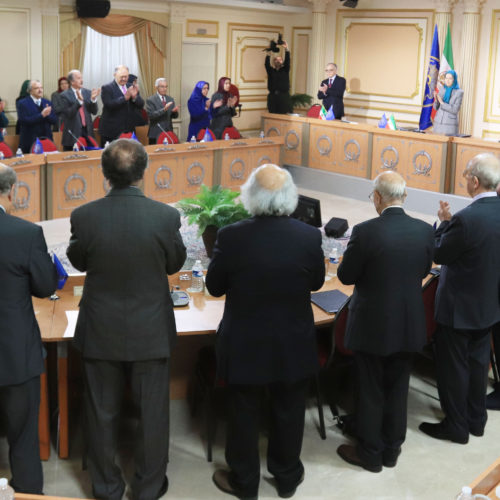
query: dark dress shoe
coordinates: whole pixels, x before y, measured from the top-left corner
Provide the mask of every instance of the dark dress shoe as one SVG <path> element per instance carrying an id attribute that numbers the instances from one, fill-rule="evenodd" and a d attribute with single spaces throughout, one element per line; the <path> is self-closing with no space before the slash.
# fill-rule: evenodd
<path id="1" fill-rule="evenodd" d="M 236 488 L 233 487 L 230 482 L 230 471 L 221 469 L 217 469 L 214 473 L 212 478 L 215 485 L 222 491 L 231 495 L 235 496 L 241 500 L 257 500 L 257 495 L 252 496 L 246 495 Z"/>
<path id="2" fill-rule="evenodd" d="M 490 410 L 500 410 L 500 389 L 496 388 L 495 390 L 486 396 L 486 408 Z"/>
<path id="3" fill-rule="evenodd" d="M 337 452 L 340 457 L 347 462 L 353 465 L 361 467 L 368 471 L 376 473 L 381 472 L 382 468 L 382 465 L 375 465 L 369 464 L 365 462 L 358 456 L 357 452 L 356 447 L 351 445 L 343 444 L 337 448 Z"/>
<path id="4" fill-rule="evenodd" d="M 168 479 L 166 475 L 165 477 L 162 486 L 158 494 L 157 498 L 160 498 L 167 493 L 169 485 Z"/>
<path id="5" fill-rule="evenodd" d="M 384 468 L 385 467 L 391 468 L 396 466 L 398 459 L 398 458 L 401 453 L 401 448 L 400 448 L 396 451 L 391 450 L 389 451 L 384 451 L 382 455 L 382 460 Z"/>
<path id="6" fill-rule="evenodd" d="M 482 428 L 469 428 L 469 433 L 477 437 L 482 437 L 484 434 L 484 427 Z"/>
<path id="7" fill-rule="evenodd" d="M 465 437 L 461 437 L 453 435 L 448 428 L 445 421 L 441 421 L 443 422 L 433 424 L 433 423 L 424 422 L 419 425 L 419 430 L 433 438 L 443 440 L 448 440 L 460 444 L 467 444 L 469 439 L 468 435 Z"/>
<path id="8" fill-rule="evenodd" d="M 289 498 L 293 497 L 296 492 L 297 487 L 304 481 L 304 474 L 303 472 L 301 477 L 294 487 L 291 490 L 290 488 L 284 489 L 278 484 L 277 487 L 278 496 L 281 498 Z"/>

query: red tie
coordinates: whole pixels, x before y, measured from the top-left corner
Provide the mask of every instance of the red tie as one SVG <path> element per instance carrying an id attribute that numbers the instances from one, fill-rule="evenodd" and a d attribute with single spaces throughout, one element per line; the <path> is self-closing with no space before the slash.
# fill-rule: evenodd
<path id="1" fill-rule="evenodd" d="M 165 96 L 161 96 L 161 98 L 163 106 L 167 105 L 166 104 L 166 100 Z"/>
<path id="2" fill-rule="evenodd" d="M 84 109 L 82 104 L 79 109 L 80 118 L 81 118 L 82 127 L 86 127 L 86 123 Z"/>

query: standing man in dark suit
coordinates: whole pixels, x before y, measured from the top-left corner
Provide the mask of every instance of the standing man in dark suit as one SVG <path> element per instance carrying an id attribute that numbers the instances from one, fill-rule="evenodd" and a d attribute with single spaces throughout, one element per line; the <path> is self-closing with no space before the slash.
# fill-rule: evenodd
<path id="1" fill-rule="evenodd" d="M 431 268 L 433 257 L 433 231 L 431 225 L 404 214 L 403 205 L 406 194 L 404 179 L 396 172 L 389 171 L 381 174 L 374 180 L 374 190 L 371 197 L 379 217 L 355 226 L 338 270 L 338 277 L 342 283 L 356 285 L 350 304 L 345 343 L 346 347 L 354 352 L 354 359 L 359 381 L 356 415 L 357 446 L 341 445 L 337 451 L 344 460 L 372 472 L 380 472 L 383 466 L 395 467 L 406 435 L 407 419 L 407 401 L 412 354 L 421 350 L 426 342 L 426 327 L 424 306 L 422 296 L 422 282 Z"/>
<path id="2" fill-rule="evenodd" d="M 44 137 L 53 140 L 52 131 L 52 125 L 58 122 L 57 116 L 52 109 L 51 102 L 43 97 L 43 87 L 40 81 L 36 80 L 31 80 L 28 89 L 30 95 L 16 102 L 16 106 L 18 115 L 18 121 L 20 125 L 20 135 L 19 146 L 24 153 L 30 153 L 31 147 L 37 138 Z"/>
<path id="3" fill-rule="evenodd" d="M 9 214 L 13 200 L 16 175 L 11 167 L 0 164 L 0 351 L 0 412 L 5 416 L 9 449 L 9 459 L 12 476 L 11 485 L 17 493 L 43 494 L 43 476 L 39 453 L 38 422 L 40 399 L 40 375 L 44 369 L 42 342 L 32 303 L 32 295 L 42 298 L 50 296 L 56 288 L 57 282 L 56 270 L 47 252 L 47 248 L 41 227 Z"/>
<path id="4" fill-rule="evenodd" d="M 158 138 L 162 132 L 166 132 L 173 131 L 172 122 L 172 118 L 177 118 L 179 109 L 174 100 L 171 96 L 167 95 L 168 84 L 165 78 L 158 78 L 155 82 L 155 86 L 157 93 L 149 97 L 146 101 L 146 110 L 150 121 L 148 133 L 149 144 L 156 144 Z"/>
<path id="5" fill-rule="evenodd" d="M 467 184 L 467 191 L 474 201 L 469 206 L 452 216 L 448 202 L 440 202 L 438 217 L 442 221 L 436 231 L 435 240 L 435 262 L 442 265 L 439 285 L 436 293 L 435 316 L 438 327 L 435 337 L 438 386 L 441 406 L 446 418 L 437 424 L 422 422 L 420 430 L 432 437 L 465 444 L 469 441 L 469 434 L 482 437 L 487 420 L 486 403 L 486 392 L 489 363 L 491 327 L 500 321 L 500 200 L 495 190 L 500 181 L 500 160 L 492 154 L 479 154 L 470 161 L 464 172 Z"/>
<path id="6" fill-rule="evenodd" d="M 174 208 L 145 197 L 140 188 L 148 158 L 143 146 L 135 140 L 123 139 L 112 142 L 102 153 L 102 170 L 112 189 L 105 197 L 77 208 L 71 214 L 71 238 L 67 254 L 76 269 L 87 272 L 75 335 L 76 346 L 81 352 L 84 360 L 85 400 L 89 446 L 88 459 L 94 494 L 97 499 L 120 500 L 126 487 L 119 468 L 115 463 L 117 426 L 125 385 L 128 379 L 133 401 L 140 411 L 135 450 L 135 474 L 131 489 L 134 500 L 149 500 L 161 497 L 169 487 L 166 475 L 169 441 L 169 358 L 176 339 L 175 321 L 167 274 L 173 274 L 180 269 L 186 257 L 185 248 L 179 232 L 180 216 Z"/>
<path id="7" fill-rule="evenodd" d="M 129 71 L 128 67 L 124 66 L 115 67 L 114 80 L 110 83 L 102 86 L 101 93 L 101 97 L 103 104 L 103 109 L 101 118 L 99 124 L 99 132 L 101 136 L 101 147 L 117 138 L 122 134 L 135 131 L 135 123 L 137 116 L 136 112 L 144 107 L 144 101 L 139 94 L 137 85 L 128 85 Z"/>
<path id="8" fill-rule="evenodd" d="M 62 144 L 65 151 L 70 151 L 81 136 L 86 139 L 89 137 L 94 138 L 92 115 L 96 115 L 98 111 L 97 98 L 100 93 L 100 89 L 93 89 L 91 91 L 83 87 L 83 80 L 81 72 L 75 69 L 69 72 L 68 77 L 70 88 L 64 91 L 61 95 L 62 120 L 64 125 L 62 137 Z M 78 147 L 81 149 L 82 145 L 78 143 Z"/>
<path id="9" fill-rule="evenodd" d="M 290 173 L 274 165 L 268 164 L 254 170 L 242 188 L 242 202 L 253 217 L 219 230 L 206 281 L 207 288 L 214 297 L 226 294 L 224 314 L 217 334 L 217 374 L 228 383 L 230 403 L 226 441 L 226 459 L 231 471 L 219 469 L 214 473 L 213 480 L 219 489 L 242 498 L 257 498 L 260 475 L 258 442 L 259 396 L 267 388 L 270 394 L 271 416 L 267 456 L 268 471 L 275 476 L 279 496 L 290 498 L 304 478 L 304 468 L 300 458 L 304 426 L 305 404 L 308 384 L 318 368 L 314 322 L 309 292 L 319 289 L 324 282 L 325 266 L 320 233 L 317 229 L 290 217 L 297 204 L 297 192 Z"/>
<path id="10" fill-rule="evenodd" d="M 344 107 L 343 98 L 346 87 L 346 80 L 337 74 L 337 65 L 334 63 L 328 63 L 325 72 L 326 72 L 327 78 L 321 82 L 318 92 L 317 97 L 323 101 L 323 105 L 327 111 L 333 106 L 333 112 L 336 120 L 340 120 L 344 115 Z"/>

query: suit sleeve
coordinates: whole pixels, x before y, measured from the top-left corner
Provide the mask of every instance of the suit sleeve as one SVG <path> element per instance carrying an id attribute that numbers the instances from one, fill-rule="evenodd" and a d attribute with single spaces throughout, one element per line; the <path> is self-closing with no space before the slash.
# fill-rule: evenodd
<path id="1" fill-rule="evenodd" d="M 454 216 L 450 221 L 443 221 L 437 229 L 435 233 L 435 246 L 434 261 L 438 264 L 450 264 L 458 258 L 459 258 L 466 248 L 466 229 L 461 217 Z"/>
<path id="2" fill-rule="evenodd" d="M 82 272 L 86 271 L 87 267 L 87 261 L 86 250 L 83 244 L 81 234 L 79 233 L 79 229 L 80 225 L 76 219 L 78 218 L 73 211 L 70 218 L 71 226 L 71 233 L 69 245 L 66 252 L 69 259 L 72 265 L 78 270 Z"/>
<path id="3" fill-rule="evenodd" d="M 320 90 L 318 90 L 317 97 L 318 99 L 322 99 L 322 100 L 326 98 L 327 94 Z M 322 81 L 321 84 L 322 85 L 326 82 L 324 81 Z"/>
<path id="4" fill-rule="evenodd" d="M 31 295 L 41 298 L 50 296 L 55 290 L 57 286 L 57 274 L 56 269 L 47 251 L 47 247 L 44 237 L 42 228 L 37 225 L 31 244 L 29 262 L 30 286 Z"/>
<path id="5" fill-rule="evenodd" d="M 3 110 L 1 113 L 0 111 L 0 127 L 5 127 L 8 125 L 9 121 Z"/>
<path id="6" fill-rule="evenodd" d="M 121 95 L 113 96 L 113 93 L 111 85 L 103 85 L 101 93 L 101 99 L 104 106 L 110 109 L 116 109 L 123 105 L 126 101 L 124 95 L 120 92 Z"/>
<path id="7" fill-rule="evenodd" d="M 289 72 L 290 68 L 290 54 L 289 50 L 286 50 L 285 53 L 285 57 L 283 67 L 286 72 Z"/>
<path id="8" fill-rule="evenodd" d="M 345 78 L 341 77 L 337 77 L 339 82 L 337 86 L 334 86 L 337 88 L 332 88 L 333 91 L 332 94 L 337 97 L 342 99 L 346 88 L 346 82 Z"/>
<path id="9" fill-rule="evenodd" d="M 365 258 L 365 254 L 360 240 L 359 229 L 357 225 L 353 229 L 352 234 L 342 260 L 338 268 L 337 273 L 338 277 L 342 283 L 348 285 L 356 283 L 359 278 L 363 273 Z"/>
<path id="10" fill-rule="evenodd" d="M 143 98 L 142 98 L 139 93 L 135 99 L 136 100 L 130 100 L 134 106 L 140 109 L 142 109 L 143 108 L 145 103 L 144 102 Z"/>
<path id="11" fill-rule="evenodd" d="M 41 114 L 36 107 L 29 109 L 24 102 L 18 101 L 17 106 L 18 118 L 19 122 L 30 125 L 43 122 L 44 118 Z"/>
<path id="12" fill-rule="evenodd" d="M 270 56 L 268 53 L 265 58 L 265 66 L 266 72 L 268 76 L 269 77 L 271 69 L 270 60 Z"/>
<path id="13" fill-rule="evenodd" d="M 225 235 L 226 231 L 220 229 L 217 234 L 217 238 L 213 250 L 213 255 L 209 265 L 206 277 L 206 287 L 212 296 L 219 297 L 225 294 L 228 288 L 228 278 L 227 263 L 228 257 L 227 246 L 225 243 Z"/>
<path id="14" fill-rule="evenodd" d="M 61 98 L 61 104 L 62 102 L 61 109 L 62 113 L 66 120 L 70 120 L 74 118 L 79 111 L 80 104 L 77 99 L 70 101 L 64 94 Z"/>
<path id="15" fill-rule="evenodd" d="M 160 119 L 163 115 L 168 116 L 168 112 L 165 111 L 163 107 L 157 108 L 155 108 L 153 97 L 146 99 L 146 106 L 145 104 L 147 114 L 148 114 L 150 121 L 160 121 Z M 174 107 L 174 105 L 171 106 Z"/>
<path id="16" fill-rule="evenodd" d="M 181 269 L 186 259 L 186 249 L 179 231 L 181 225 L 179 212 L 176 209 L 173 235 L 170 234 L 166 245 L 167 263 L 166 273 L 170 275 L 175 273 Z"/>
<path id="17" fill-rule="evenodd" d="M 461 105 L 463 97 L 463 91 L 461 91 L 456 94 L 456 98 L 452 99 L 450 99 L 451 103 L 445 103 L 447 102 L 440 103 L 440 106 L 442 110 L 450 113 L 456 115 L 458 115 Z"/>
<path id="18" fill-rule="evenodd" d="M 314 256 L 314 266 L 312 269 L 311 278 L 311 290 L 314 291 L 319 289 L 323 286 L 325 279 L 325 261 L 324 254 L 322 248 L 322 238 L 321 234 L 318 229 L 315 243 Z"/>
<path id="19" fill-rule="evenodd" d="M 92 92 L 88 91 L 84 93 L 86 93 L 86 98 L 84 95 L 84 105 L 87 110 L 90 114 L 97 115 L 98 111 L 98 105 L 96 100 L 96 102 L 92 102 L 91 97 L 91 93 Z"/>

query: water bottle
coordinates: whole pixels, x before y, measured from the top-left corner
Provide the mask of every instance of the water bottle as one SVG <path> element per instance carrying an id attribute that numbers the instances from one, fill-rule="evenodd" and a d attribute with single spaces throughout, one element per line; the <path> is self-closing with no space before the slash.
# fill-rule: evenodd
<path id="1" fill-rule="evenodd" d="M 203 276 L 203 267 L 200 260 L 196 260 L 193 266 L 192 271 L 192 275 L 191 286 L 186 290 L 189 292 L 194 293 L 198 292 L 202 292 L 204 287 Z"/>
<path id="2" fill-rule="evenodd" d="M 5 136 L 9 133 L 8 132 L 6 128 L 3 128 L 2 131 L 2 135 Z"/>
<path id="3" fill-rule="evenodd" d="M 78 152 L 79 150 L 78 144 L 76 141 L 73 146 L 73 152 Z"/>
<path id="4" fill-rule="evenodd" d="M 16 157 L 22 157 L 24 156 L 22 151 L 20 147 L 19 147 L 16 152 Z"/>
<path id="5" fill-rule="evenodd" d="M 3 152 L 1 150 L 0 152 L 0 161 L 2 161 L 5 157 Z"/>
<path id="6" fill-rule="evenodd" d="M 224 137 L 224 140 L 230 140 L 230 137 L 228 133 L 226 133 Z"/>
<path id="7" fill-rule="evenodd" d="M 13 488 L 9 486 L 8 481 L 6 478 L 0 478 L 0 500 L 14 500 L 14 492 Z"/>
<path id="8" fill-rule="evenodd" d="M 263 140 L 265 138 L 265 134 L 263 130 L 259 133 L 261 134 L 259 135 L 261 140 Z"/>
<path id="9" fill-rule="evenodd" d="M 193 135 L 190 140 L 191 143 L 196 143 L 197 141 L 195 136 Z"/>
<path id="10" fill-rule="evenodd" d="M 165 136 L 163 140 L 163 146 L 167 146 L 169 144 L 168 141 L 167 137 Z"/>
<path id="11" fill-rule="evenodd" d="M 109 145 L 110 144 L 109 141 L 106 141 L 105 146 L 104 144 L 104 149 L 106 149 Z"/>
<path id="12" fill-rule="evenodd" d="M 463 486 L 461 492 L 456 498 L 456 500 L 473 500 L 472 489 L 468 486 Z"/>
<path id="13" fill-rule="evenodd" d="M 327 272 L 327 276 L 332 277 L 336 277 L 337 275 L 337 270 L 339 263 L 338 251 L 337 248 L 333 248 L 330 253 L 329 255 L 329 259 Z"/>

